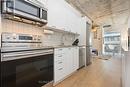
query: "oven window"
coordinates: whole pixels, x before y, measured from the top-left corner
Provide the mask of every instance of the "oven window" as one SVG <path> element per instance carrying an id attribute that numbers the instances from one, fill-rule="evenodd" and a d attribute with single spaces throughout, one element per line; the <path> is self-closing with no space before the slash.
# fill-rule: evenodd
<path id="1" fill-rule="evenodd" d="M 34 57 L 23 59 L 13 61 L 3 62 L 2 65 L 2 85 L 3 83 L 2 87 L 40 87 L 49 82 L 53 80 L 53 54 L 49 54 L 49 55 L 40 56 Z"/>
<path id="2" fill-rule="evenodd" d="M 12 5 L 13 3 L 9 3 L 7 4 L 8 8 L 14 9 L 40 18 L 40 8 L 37 7 L 27 2 L 26 2 L 24 0 L 15 0 L 15 4 L 14 5 Z M 14 6 L 14 7 L 13 7 Z"/>

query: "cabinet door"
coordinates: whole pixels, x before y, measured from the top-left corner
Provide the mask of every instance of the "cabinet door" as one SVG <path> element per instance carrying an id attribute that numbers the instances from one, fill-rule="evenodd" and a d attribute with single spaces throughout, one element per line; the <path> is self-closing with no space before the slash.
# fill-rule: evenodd
<path id="1" fill-rule="evenodd" d="M 125 67 L 126 71 L 125 75 L 126 73 L 125 77 L 126 75 L 125 82 L 126 84 L 125 85 L 126 87 L 130 87 L 130 81 L 129 83 L 130 79 L 130 52 L 128 52 L 130 51 L 126 52 L 125 57 L 125 64 L 126 62 Z"/>
<path id="2" fill-rule="evenodd" d="M 70 10 L 70 16 L 69 16 L 70 18 L 68 18 L 68 22 L 69 24 L 68 24 L 71 32 L 76 33 L 77 24 L 76 24 L 77 23 L 77 20 L 76 20 L 77 18 L 76 17 L 72 10 Z M 71 9 L 71 8 L 70 8 Z"/>
<path id="3" fill-rule="evenodd" d="M 68 3 L 63 4 L 65 5 L 65 15 L 66 13 L 65 18 L 65 30 L 71 32 L 72 25 L 72 21 L 71 23 L 72 19 L 71 16 L 72 18 L 71 14 L 72 15 L 70 11 L 70 7 Z"/>
<path id="4" fill-rule="evenodd" d="M 79 47 L 74 47 L 73 50 L 73 71 L 76 71 L 79 67 Z"/>
<path id="5" fill-rule="evenodd" d="M 54 83 L 56 83 L 63 79 L 67 76 L 69 75 L 78 69 L 79 63 L 79 47 L 69 47 L 67 48 L 59 48 L 54 50 Z"/>
<path id="6" fill-rule="evenodd" d="M 78 31 L 80 35 L 79 38 L 80 42 L 79 40 L 79 45 L 85 45 L 87 41 L 86 40 L 86 19 L 82 19 L 84 18 L 80 19 L 80 29 Z"/>
<path id="7" fill-rule="evenodd" d="M 65 66 L 66 72 L 65 70 L 66 74 L 67 75 L 68 75 L 72 73 L 73 71 L 73 49 L 70 47 L 68 48 L 67 49 L 65 57 L 66 59 L 65 58 L 66 61 Z"/>
<path id="8" fill-rule="evenodd" d="M 77 29 L 79 28 L 79 21 L 80 15 L 78 15 L 78 12 L 77 14 L 76 9 L 74 9 L 71 5 L 66 2 L 64 2 L 64 9 L 65 7 L 64 11 L 66 15 L 65 16 L 65 27 L 66 31 L 69 31 L 74 33 L 78 33 Z"/>
<path id="9" fill-rule="evenodd" d="M 48 15 L 48 26 L 57 28 L 58 29 L 68 31 L 75 33 L 80 33 L 78 32 L 80 28 L 79 26 L 80 24 L 79 22 L 80 16 L 76 10 L 72 7 L 64 0 L 49 0 L 47 1 Z"/>
<path id="10" fill-rule="evenodd" d="M 63 0 L 48 0 L 47 7 L 48 5 L 48 26 L 58 28 L 56 29 L 60 29 L 65 30 L 65 21 L 66 17 L 65 19 L 66 16 L 64 4 Z"/>
<path id="11" fill-rule="evenodd" d="M 68 19 L 68 20 L 67 24 L 69 22 L 68 26 L 69 24 L 71 31 L 71 32 L 76 33 L 78 33 L 79 26 L 79 22 L 80 16 L 77 10 L 70 6 L 68 6 L 68 10 L 70 15 Z"/>
<path id="12" fill-rule="evenodd" d="M 76 55 L 77 53 L 76 58 L 76 70 L 79 69 L 79 47 L 76 47 Z"/>

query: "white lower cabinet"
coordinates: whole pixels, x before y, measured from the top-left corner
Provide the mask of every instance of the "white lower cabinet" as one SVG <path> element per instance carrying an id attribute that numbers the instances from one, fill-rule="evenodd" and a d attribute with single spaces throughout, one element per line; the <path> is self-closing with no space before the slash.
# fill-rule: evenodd
<path id="1" fill-rule="evenodd" d="M 79 47 L 74 47 L 73 50 L 73 71 L 77 70 L 79 67 Z"/>
<path id="2" fill-rule="evenodd" d="M 65 48 L 56 48 L 54 51 L 54 85 L 58 83 L 63 80 L 74 72 L 80 67 L 78 67 L 79 65 L 79 47 L 67 47 Z"/>
<path id="3" fill-rule="evenodd" d="M 54 71 L 55 75 L 54 73 L 55 77 L 55 82 L 57 82 L 61 80 L 63 78 L 64 78 L 65 73 L 64 75 L 64 69 L 65 69 L 62 61 L 58 61 L 54 64 L 56 65 L 55 68 L 55 73 Z"/>

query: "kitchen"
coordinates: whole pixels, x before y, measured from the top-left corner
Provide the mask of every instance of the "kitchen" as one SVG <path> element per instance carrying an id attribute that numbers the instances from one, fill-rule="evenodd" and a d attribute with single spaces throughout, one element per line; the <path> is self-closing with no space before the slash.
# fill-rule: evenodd
<path id="1" fill-rule="evenodd" d="M 91 29 L 97 28 L 97 26 L 95 27 L 93 20 L 89 16 L 82 14 L 82 11 L 73 6 L 74 4 L 64 0 L 1 0 L 1 15 L 0 17 L 1 21 L 0 25 L 1 39 L 1 81 L 2 87 L 38 87 L 50 85 L 57 86 L 61 83 L 70 78 L 74 75 L 80 72 L 88 67 L 94 64 L 94 59 L 91 54 L 91 52 L 93 45 Z M 124 39 L 124 44 L 125 46 L 128 41 Z M 100 44 L 102 38 L 98 38 Z M 70 87 L 65 85 L 59 87 Z M 127 49 L 127 47 L 123 46 L 123 47 Z M 69 86 L 71 87 L 75 86 L 73 85 Z M 66 85 L 70 83 L 68 82 Z M 128 37 L 129 36 L 123 36 Z M 85 87 L 87 86 L 82 86 Z"/>

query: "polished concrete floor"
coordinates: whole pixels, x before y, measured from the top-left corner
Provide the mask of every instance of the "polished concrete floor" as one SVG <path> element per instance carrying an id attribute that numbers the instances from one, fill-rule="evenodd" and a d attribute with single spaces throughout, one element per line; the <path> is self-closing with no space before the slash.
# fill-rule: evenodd
<path id="1" fill-rule="evenodd" d="M 63 81 L 54 87 L 121 87 L 121 59 L 119 58 L 112 58 L 108 60 L 104 60 L 96 58 L 92 61 L 94 62 L 90 65 L 91 66 L 85 67 L 79 70 L 71 76 Z M 53 86 L 48 86 L 51 87 Z"/>

